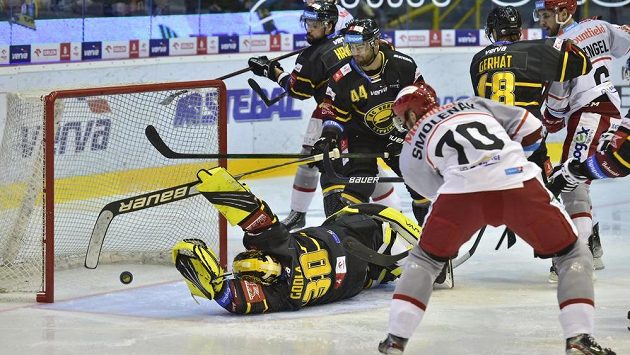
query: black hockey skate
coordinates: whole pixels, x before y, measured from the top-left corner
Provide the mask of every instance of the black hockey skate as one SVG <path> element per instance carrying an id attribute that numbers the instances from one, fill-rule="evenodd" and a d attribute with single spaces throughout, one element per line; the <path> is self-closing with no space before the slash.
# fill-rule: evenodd
<path id="1" fill-rule="evenodd" d="M 408 339 L 392 335 L 393 334 L 388 334 L 386 339 L 380 342 L 378 348 L 379 352 L 383 354 L 402 354 L 407 343 Z"/>
<path id="2" fill-rule="evenodd" d="M 616 353 L 608 348 L 603 348 L 588 334 L 580 334 L 580 335 L 566 339 L 566 355 L 616 355 Z"/>
<path id="3" fill-rule="evenodd" d="M 594 270 L 601 270 L 605 268 L 605 266 L 602 260 L 603 252 L 600 239 L 599 232 L 599 223 L 596 223 L 593 227 L 592 233 L 588 240 L 588 245 L 591 252 L 593 256 L 593 262 Z"/>
<path id="4" fill-rule="evenodd" d="M 289 214 L 285 219 L 280 222 L 281 224 L 285 225 L 290 232 L 303 228 L 305 225 L 305 220 L 306 212 L 298 212 L 292 209 Z"/>

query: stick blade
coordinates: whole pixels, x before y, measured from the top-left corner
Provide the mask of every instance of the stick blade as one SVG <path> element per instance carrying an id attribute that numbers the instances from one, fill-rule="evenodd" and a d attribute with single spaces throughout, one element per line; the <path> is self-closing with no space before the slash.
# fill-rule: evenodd
<path id="1" fill-rule="evenodd" d="M 92 232 L 87 251 L 84 266 L 89 269 L 95 269 L 98 265 L 99 260 L 106 233 L 111 222 L 115 215 L 111 210 L 107 209 L 108 205 L 101 212 L 98 217 Z"/>

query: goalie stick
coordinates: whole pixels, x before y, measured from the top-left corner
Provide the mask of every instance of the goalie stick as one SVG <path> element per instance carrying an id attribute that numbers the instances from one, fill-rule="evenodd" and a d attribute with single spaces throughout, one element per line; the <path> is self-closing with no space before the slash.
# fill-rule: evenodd
<path id="1" fill-rule="evenodd" d="M 408 256 L 409 250 L 398 254 L 390 255 L 379 253 L 363 244 L 353 237 L 345 237 L 342 244 L 347 252 L 359 258 L 360 259 L 376 265 L 387 267 Z M 461 265 L 473 255 L 487 226 L 484 226 L 479 232 L 471 249 L 462 256 L 452 261 L 452 267 L 455 268 Z"/>
<path id="2" fill-rule="evenodd" d="M 252 89 L 261 99 L 265 104 L 268 107 L 272 106 L 286 96 L 289 94 L 285 91 L 277 96 L 273 98 L 269 99 L 264 91 L 256 81 L 252 78 L 248 79 L 248 85 L 252 88 Z"/>
<path id="3" fill-rule="evenodd" d="M 98 264 L 106 233 L 112 221 L 116 216 L 185 199 L 201 194 L 195 187 L 200 181 L 196 180 L 184 184 L 118 200 L 107 204 L 100 212 L 90 237 L 84 265 L 86 268 L 95 269 Z M 242 173 L 234 176 L 237 180 L 245 176 L 289 165 L 321 160 L 321 155 L 309 156 L 292 161 L 278 164 Z"/>

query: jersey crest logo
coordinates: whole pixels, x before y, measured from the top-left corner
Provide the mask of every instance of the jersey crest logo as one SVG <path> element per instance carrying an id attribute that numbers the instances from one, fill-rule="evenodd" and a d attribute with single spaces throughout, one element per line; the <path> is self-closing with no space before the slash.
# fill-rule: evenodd
<path id="1" fill-rule="evenodd" d="M 377 106 L 371 109 L 365 114 L 364 119 L 365 123 L 371 130 L 377 134 L 381 135 L 385 135 L 390 133 L 395 128 L 394 124 L 393 119 L 394 114 L 392 109 L 393 101 L 388 101 Z"/>

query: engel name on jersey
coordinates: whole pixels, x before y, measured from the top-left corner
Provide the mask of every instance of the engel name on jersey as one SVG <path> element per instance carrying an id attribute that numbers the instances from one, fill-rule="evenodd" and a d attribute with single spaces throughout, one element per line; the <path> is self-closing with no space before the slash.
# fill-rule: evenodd
<path id="1" fill-rule="evenodd" d="M 610 79 L 611 65 L 613 60 L 627 55 L 630 48 L 630 33 L 625 32 L 619 27 L 600 20 L 586 20 L 572 26 L 559 35 L 560 38 L 571 39 L 584 51 L 591 61 L 593 68 L 588 74 L 574 79 L 569 82 L 552 84 L 549 93 L 548 107 L 553 114 L 558 117 L 568 117 L 574 112 L 602 95 L 607 95 L 609 100 L 619 109 L 621 105 L 619 95 Z"/>
<path id="2" fill-rule="evenodd" d="M 524 137 L 537 131 L 541 126 L 540 120 L 523 109 L 504 105 L 490 100 L 475 97 L 441 107 L 430 113 L 409 132 L 400 155 L 400 167 L 406 182 L 412 189 L 431 199 L 442 193 L 464 193 L 513 188 L 522 186 L 522 182 L 537 177 L 541 171 L 535 164 L 528 161 L 519 142 Z"/>

